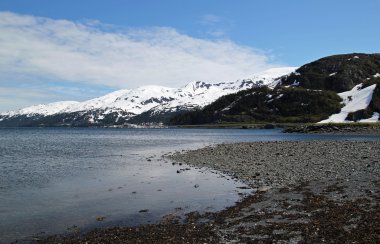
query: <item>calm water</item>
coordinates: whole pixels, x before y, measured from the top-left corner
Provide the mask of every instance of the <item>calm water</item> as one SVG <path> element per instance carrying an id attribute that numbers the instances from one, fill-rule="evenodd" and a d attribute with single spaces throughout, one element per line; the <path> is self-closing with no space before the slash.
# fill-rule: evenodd
<path id="1" fill-rule="evenodd" d="M 243 184 L 206 170 L 193 168 L 177 174 L 177 171 L 188 167 L 175 165 L 161 158 L 162 154 L 179 150 L 196 148 L 216 143 L 280 140 L 380 140 L 380 136 L 340 136 L 283 134 L 278 130 L 201 129 L 98 129 L 85 128 L 81 129 L 53 128 L 24 128 L 20 129 L 0 129 L 0 243 L 6 243 L 16 239 L 31 240 L 33 236 L 66 232 L 72 230 L 74 225 L 84 229 L 98 226 L 127 225 L 156 222 L 164 215 L 175 212 L 181 214 L 192 211 L 216 211 L 232 204 L 239 199 L 238 193 L 246 193 L 251 190 L 239 189 Z M 96 221 L 96 217 L 105 217 L 104 221 Z M 149 212 L 138 212 L 147 208 Z"/>

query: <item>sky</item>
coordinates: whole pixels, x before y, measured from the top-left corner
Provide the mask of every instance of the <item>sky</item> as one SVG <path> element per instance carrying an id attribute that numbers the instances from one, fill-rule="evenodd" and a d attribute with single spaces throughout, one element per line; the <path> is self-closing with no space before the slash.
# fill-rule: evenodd
<path id="1" fill-rule="evenodd" d="M 171 87 L 180 87 L 192 81 L 199 80 L 209 82 L 232 81 L 249 77 L 256 73 L 273 67 L 299 66 L 328 55 L 357 52 L 380 53 L 380 36 L 378 15 L 380 0 L 323 0 L 315 1 L 287 0 L 268 0 L 264 1 L 246 0 L 159 0 L 102 0 L 68 0 L 62 1 L 40 0 L 1 0 L 0 5 L 0 111 L 14 110 L 31 105 L 66 100 L 84 101 L 120 89 L 131 89 L 146 85 L 159 85 Z"/>

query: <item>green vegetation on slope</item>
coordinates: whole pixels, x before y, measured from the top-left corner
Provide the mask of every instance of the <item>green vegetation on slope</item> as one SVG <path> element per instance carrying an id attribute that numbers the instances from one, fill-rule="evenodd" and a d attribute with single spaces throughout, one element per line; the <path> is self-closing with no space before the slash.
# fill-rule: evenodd
<path id="1" fill-rule="evenodd" d="M 363 84 L 363 88 L 373 84 L 377 84 L 372 100 L 368 108 L 348 114 L 347 119 L 354 121 L 372 117 L 374 112 L 380 112 L 380 77 L 376 74 L 380 73 L 380 54 L 365 54 L 355 53 L 351 54 L 337 55 L 326 57 L 302 66 L 293 73 L 280 79 L 279 85 L 273 90 L 265 87 L 256 88 L 222 97 L 213 103 L 200 110 L 178 115 L 171 119 L 169 123 L 177 125 L 238 122 L 253 123 L 267 122 L 284 123 L 304 123 L 317 122 L 326 119 L 332 114 L 340 112 L 341 100 L 337 93 L 348 91 L 358 84 Z"/>
<path id="2" fill-rule="evenodd" d="M 260 87 L 247 90 L 221 97 L 213 103 L 205 107 L 204 109 L 178 115 L 171 119 L 170 124 L 199 124 L 229 122 L 244 122 L 255 123 L 268 121 L 272 122 L 289 123 L 296 123 L 316 122 L 326 118 L 333 113 L 339 112 L 341 107 L 341 99 L 336 93 L 329 91 L 318 91 L 301 88 L 289 88 L 281 87 L 272 90 L 266 87 Z"/>

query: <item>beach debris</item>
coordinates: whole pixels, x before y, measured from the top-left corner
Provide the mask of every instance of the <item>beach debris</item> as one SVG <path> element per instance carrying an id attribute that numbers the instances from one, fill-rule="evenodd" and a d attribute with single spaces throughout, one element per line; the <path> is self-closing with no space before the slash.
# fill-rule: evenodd
<path id="1" fill-rule="evenodd" d="M 264 186 L 260 187 L 256 190 L 259 192 L 265 192 L 271 189 L 273 187 L 267 186 Z"/>
<path id="2" fill-rule="evenodd" d="M 96 219 L 98 221 L 102 221 L 107 217 L 103 216 L 97 216 Z"/>

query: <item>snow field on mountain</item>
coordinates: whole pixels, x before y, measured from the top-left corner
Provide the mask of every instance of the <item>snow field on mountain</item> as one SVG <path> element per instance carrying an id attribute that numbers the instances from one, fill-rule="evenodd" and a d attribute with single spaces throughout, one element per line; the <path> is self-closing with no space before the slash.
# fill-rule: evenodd
<path id="1" fill-rule="evenodd" d="M 376 87 L 376 84 L 366 87 L 362 89 L 362 84 L 360 84 L 355 86 L 352 90 L 344 92 L 338 94 L 343 100 L 344 106 L 339 113 L 331 115 L 328 119 L 318 122 L 321 123 L 332 123 L 353 122 L 345 120 L 350 112 L 355 112 L 359 110 L 366 109 L 370 103 L 372 99 L 373 92 Z M 376 116 L 376 112 L 371 119 L 362 120 L 358 122 L 378 122 L 378 113 L 377 116 L 377 120 L 375 120 Z"/>
<path id="2" fill-rule="evenodd" d="M 238 80 L 233 82 L 224 82 L 211 84 L 199 81 L 192 82 L 181 88 L 172 88 L 154 85 L 141 87 L 131 90 L 124 89 L 113 92 L 97 98 L 82 102 L 65 101 L 33 106 L 18 110 L 0 114 L 4 116 L 28 115 L 41 115 L 46 116 L 61 113 L 66 113 L 86 111 L 101 111 L 102 114 L 107 114 L 113 112 L 125 112 L 137 115 L 147 111 L 159 112 L 162 111 L 175 111 L 178 109 L 192 109 L 198 107 L 203 107 L 211 103 L 220 97 L 226 95 L 261 85 L 267 85 L 274 82 L 274 79 L 290 73 L 297 69 L 294 67 L 284 67 L 280 68 L 274 68 L 255 74 L 249 79 Z"/>
<path id="3" fill-rule="evenodd" d="M 17 111 L 13 111 L 6 113 L 4 113 L 0 114 L 1 115 L 9 115 L 7 116 L 22 115 L 37 114 L 46 115 L 50 115 L 62 112 L 78 104 L 79 104 L 79 102 L 73 101 L 65 101 L 61 102 L 55 102 L 53 103 L 36 105 L 21 109 Z"/>

